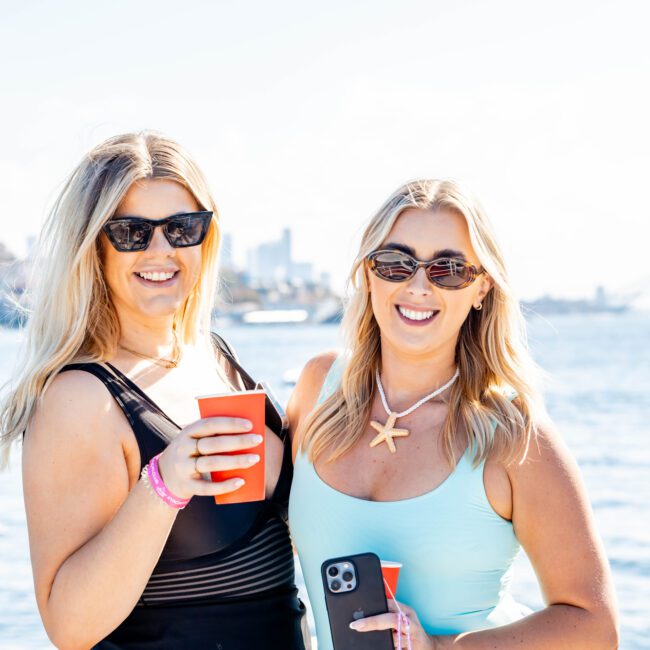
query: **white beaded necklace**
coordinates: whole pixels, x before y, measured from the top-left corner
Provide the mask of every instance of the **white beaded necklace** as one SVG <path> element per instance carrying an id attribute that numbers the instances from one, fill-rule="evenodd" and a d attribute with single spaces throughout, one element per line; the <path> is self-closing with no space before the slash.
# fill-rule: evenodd
<path id="1" fill-rule="evenodd" d="M 407 437 L 411 431 L 404 429 L 393 428 L 396 420 L 410 414 L 426 402 L 440 394 L 450 387 L 458 378 L 460 373 L 457 368 L 455 372 L 449 381 L 442 386 L 418 401 L 409 408 L 401 412 L 395 412 L 391 410 L 387 402 L 385 394 L 378 370 L 376 374 L 377 385 L 383 406 L 388 416 L 388 420 L 383 424 L 372 420 L 370 424 L 379 434 L 369 443 L 370 447 L 374 447 L 385 441 L 391 453 L 396 453 L 396 448 L 393 437 Z"/>

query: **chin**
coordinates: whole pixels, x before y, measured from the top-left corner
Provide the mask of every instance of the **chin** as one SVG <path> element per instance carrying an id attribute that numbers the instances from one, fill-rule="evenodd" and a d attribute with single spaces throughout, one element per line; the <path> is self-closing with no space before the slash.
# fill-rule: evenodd
<path id="1" fill-rule="evenodd" d="M 394 331 L 383 337 L 390 345 L 391 347 L 400 352 L 412 355 L 419 355 L 438 348 L 439 337 L 413 337 L 405 336 L 403 333 Z"/>
<path id="2" fill-rule="evenodd" d="M 182 307 L 185 301 L 181 300 L 179 301 L 175 301 L 162 304 L 156 304 L 138 305 L 136 308 L 143 316 L 154 319 L 174 316 Z"/>
<path id="3" fill-rule="evenodd" d="M 445 346 L 446 337 L 440 330 L 424 332 L 422 330 L 410 333 L 405 332 L 400 328 L 390 328 L 384 336 L 387 341 L 396 351 L 413 356 L 418 356 L 430 354 L 435 354 L 441 347 Z"/>

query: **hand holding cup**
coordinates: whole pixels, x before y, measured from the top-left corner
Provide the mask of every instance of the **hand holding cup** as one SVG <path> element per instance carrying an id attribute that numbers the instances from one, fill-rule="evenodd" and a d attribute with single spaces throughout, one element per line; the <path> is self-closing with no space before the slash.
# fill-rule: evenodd
<path id="1" fill-rule="evenodd" d="M 260 461 L 260 455 L 256 453 L 237 454 L 232 452 L 239 452 L 256 447 L 263 442 L 263 436 L 252 432 L 252 423 L 245 418 L 225 417 L 207 417 L 196 421 L 182 429 L 161 455 L 159 459 L 159 467 L 162 478 L 168 488 L 175 496 L 186 499 L 195 496 L 217 496 L 234 492 L 243 486 L 245 482 L 242 477 L 232 477 L 222 481 L 204 481 L 200 474 L 218 471 L 249 469 Z"/>

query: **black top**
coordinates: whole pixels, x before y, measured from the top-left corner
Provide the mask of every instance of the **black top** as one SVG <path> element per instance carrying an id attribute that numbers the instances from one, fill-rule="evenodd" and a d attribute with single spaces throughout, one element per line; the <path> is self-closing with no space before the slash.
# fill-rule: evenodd
<path id="1" fill-rule="evenodd" d="M 216 505 L 213 497 L 194 496 L 185 509 L 179 511 L 159 560 L 137 606 L 125 621 L 96 647 L 102 649 L 112 649 L 209 647 L 224 650 L 239 648 L 304 648 L 300 626 L 304 608 L 296 596 L 293 554 L 287 523 L 287 513 L 292 471 L 290 442 L 277 412 L 267 399 L 266 423 L 284 442 L 283 463 L 273 497 L 264 501 L 227 505 Z M 140 452 L 142 467 L 164 449 L 180 428 L 129 378 L 111 364 L 86 363 L 68 365 L 61 370 L 81 370 L 89 372 L 101 380 L 124 412 L 133 430 Z M 256 383 L 237 362 L 226 342 L 213 334 L 214 342 L 225 364 L 244 388 L 253 389 Z"/>

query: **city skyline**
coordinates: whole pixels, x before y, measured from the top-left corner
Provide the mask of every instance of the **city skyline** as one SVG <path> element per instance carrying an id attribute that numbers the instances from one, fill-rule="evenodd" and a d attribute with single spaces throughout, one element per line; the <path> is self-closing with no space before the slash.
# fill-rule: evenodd
<path id="1" fill-rule="evenodd" d="M 291 247 L 292 233 L 291 228 L 283 228 L 282 238 L 260 243 L 257 247 L 244 249 L 240 247 L 239 255 L 233 255 L 233 235 L 225 231 L 222 236 L 219 264 L 219 273 L 229 276 L 233 273 L 242 277 L 247 285 L 268 289 L 283 283 L 295 286 L 310 285 L 330 291 L 339 296 L 344 298 L 346 287 L 332 287 L 331 274 L 326 271 L 320 271 L 310 263 L 293 260 Z M 645 300 L 636 300 L 640 296 L 631 292 L 617 293 L 602 285 L 594 285 L 588 292 L 568 300 L 549 291 L 533 296 L 519 299 L 527 306 L 537 304 L 541 306 L 558 304 L 568 306 L 589 303 L 591 307 L 613 307 L 622 306 L 629 307 L 635 305 L 645 311 L 649 306 Z M 4 242 L 0 240 L 0 282 L 9 277 L 14 284 L 19 279 L 17 287 L 21 292 L 25 287 L 30 264 L 30 255 L 18 256 L 8 248 Z M 27 244 L 28 249 L 35 244 L 34 237 L 29 237 Z M 257 271 L 253 270 L 252 264 L 263 264 L 264 268 Z M 3 289 L 10 294 L 16 287 L 7 285 Z M 228 290 L 220 297 L 228 302 Z"/>
<path id="2" fill-rule="evenodd" d="M 650 234 L 644 188 L 650 161 L 650 51 L 644 30 L 650 16 L 650 5 L 639 1 L 579 0 L 569 4 L 554 0 L 536 8 L 507 0 L 487 4 L 470 0 L 444 5 L 418 0 L 347 3 L 340 0 L 310 11 L 296 0 L 242 6 L 196 1 L 193 12 L 178 12 L 172 2 L 113 3 L 111 12 L 90 11 L 80 0 L 64 0 L 63 5 L 39 4 L 39 21 L 31 21 L 30 4 L 7 4 L 0 27 L 0 51 L 11 64 L 0 71 L 4 99 L 0 172 L 3 179 L 3 239 L 18 255 L 24 254 L 26 237 L 37 233 L 66 176 L 90 148 L 114 133 L 151 128 L 171 134 L 194 154 L 212 186 L 224 227 L 234 237 L 237 260 L 250 248 L 279 237 L 284 226 L 293 229 L 295 257 L 332 274 L 332 288 L 342 291 L 365 222 L 399 184 L 416 177 L 454 177 L 478 195 L 496 229 L 516 294 L 524 300 L 547 293 L 569 297 L 590 295 L 598 284 L 615 293 L 646 290 L 645 243 Z M 626 250 L 624 263 L 610 263 L 612 251 Z M 129 47 L 113 47 L 117 34 Z M 183 48 L 164 46 L 182 39 Z M 59 47 L 72 40 L 76 48 Z"/>

